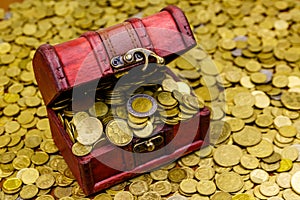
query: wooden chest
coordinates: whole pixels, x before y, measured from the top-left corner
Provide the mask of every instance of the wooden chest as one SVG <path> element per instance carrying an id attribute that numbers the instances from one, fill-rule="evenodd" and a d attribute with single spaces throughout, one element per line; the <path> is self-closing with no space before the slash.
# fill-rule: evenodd
<path id="1" fill-rule="evenodd" d="M 209 127 L 210 111 L 205 107 L 200 108 L 188 118 L 178 120 L 178 116 L 171 119 L 167 117 L 158 122 L 152 121 L 155 125 L 150 136 L 145 138 L 133 137 L 130 143 L 122 146 L 117 146 L 107 140 L 107 135 L 103 134 L 100 140 L 93 144 L 93 149 L 89 154 L 82 156 L 73 155 L 72 148 L 77 137 L 71 134 L 76 132 L 76 127 L 70 125 L 67 119 L 75 113 L 89 110 L 99 98 L 108 104 L 111 111 L 116 104 L 126 106 L 129 97 L 133 95 L 142 88 L 159 88 L 166 77 L 175 81 L 181 81 L 168 68 L 164 67 L 162 61 L 169 62 L 196 45 L 194 37 L 187 21 L 182 11 L 174 6 L 168 6 L 155 15 L 140 19 L 130 19 L 123 23 L 106 29 L 101 29 L 94 32 L 87 32 L 77 39 L 53 46 L 47 44 L 43 45 L 37 50 L 33 60 L 33 65 L 37 82 L 47 108 L 49 120 L 54 140 L 60 151 L 83 190 L 87 195 L 109 187 L 136 175 L 153 169 L 170 162 L 192 151 L 199 149 L 201 145 L 208 143 L 206 135 Z M 122 94 L 117 97 L 127 100 L 120 103 L 111 95 L 109 99 L 104 95 L 111 91 L 119 91 L 122 87 Z M 106 120 L 120 117 L 112 114 L 105 119 L 101 118 L 104 128 L 107 124 Z M 164 113 L 164 108 L 159 107 L 157 112 Z M 156 61 L 158 64 L 148 64 Z"/>

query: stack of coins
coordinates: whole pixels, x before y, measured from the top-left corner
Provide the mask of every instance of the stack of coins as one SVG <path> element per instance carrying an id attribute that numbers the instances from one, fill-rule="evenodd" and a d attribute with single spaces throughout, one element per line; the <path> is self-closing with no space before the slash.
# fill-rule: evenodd
<path id="1" fill-rule="evenodd" d="M 71 105 L 62 105 L 63 101 L 56 106 L 54 110 L 58 110 L 58 116 L 65 128 L 73 144 L 73 153 L 78 156 L 84 156 L 91 152 L 94 147 L 107 140 L 113 144 L 119 146 L 127 146 L 134 138 L 148 138 L 153 134 L 157 126 L 166 124 L 171 125 L 175 125 L 191 118 L 205 105 L 196 97 L 191 95 L 191 89 L 187 84 L 181 81 L 176 81 L 170 76 L 156 84 L 154 82 L 158 80 L 152 80 L 148 83 L 136 88 L 130 89 L 134 83 L 119 86 L 115 91 L 116 86 L 113 85 L 104 92 L 104 99 L 98 94 L 96 94 L 96 101 L 92 107 L 85 111 L 74 112 L 70 109 Z M 125 89 L 133 92 L 128 98 L 121 95 L 120 89 Z M 73 102 L 69 100 L 64 102 L 70 104 Z M 95 90 L 101 94 L 103 90 Z M 101 136 L 103 131 L 106 136 Z M 127 104 L 123 103 L 127 100 Z M 164 72 L 161 69 L 160 73 Z"/>
<path id="2" fill-rule="evenodd" d="M 146 138 L 150 136 L 153 132 L 154 127 L 153 126 L 153 118 L 154 120 L 153 114 L 156 112 L 157 108 L 157 104 L 154 98 L 149 95 L 145 94 L 136 94 L 129 99 L 127 103 L 128 117 L 128 124 L 133 130 L 135 136 L 139 138 Z"/>

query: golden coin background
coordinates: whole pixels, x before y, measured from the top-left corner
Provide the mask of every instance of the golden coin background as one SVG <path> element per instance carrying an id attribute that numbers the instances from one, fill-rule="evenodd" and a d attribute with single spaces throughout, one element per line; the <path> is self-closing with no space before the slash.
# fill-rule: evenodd
<path id="1" fill-rule="evenodd" d="M 194 89 L 198 99 L 212 108 L 212 149 L 204 153 L 195 152 L 164 167 L 159 171 L 147 173 L 94 195 L 96 199 L 166 199 L 171 196 L 178 199 L 180 195 L 192 199 L 218 200 L 237 199 L 300 199 L 300 168 L 299 149 L 289 147 L 300 144 L 300 122 L 299 118 L 300 94 L 300 2 L 295 0 L 231 1 L 170 0 L 140 1 L 126 0 L 94 1 L 90 0 L 82 1 L 73 0 L 59 1 L 37 0 L 27 0 L 20 3 L 12 3 L 7 13 L 0 7 L 0 171 L 1 186 L 0 199 L 36 199 L 40 200 L 65 199 L 94 199 L 93 195 L 86 198 L 53 142 L 44 104 L 35 79 L 31 61 L 38 46 L 45 43 L 56 44 L 76 38 L 86 31 L 112 26 L 136 15 L 146 16 L 156 13 L 169 4 L 177 5 L 185 12 L 197 40 L 198 46 L 170 64 L 169 68 L 185 79 L 185 82 Z M 162 85 L 166 91 L 187 90 L 168 78 Z M 83 147 L 77 142 L 73 151 L 81 157 L 92 151 L 92 146 Z M 242 141 L 242 133 L 246 132 L 249 126 L 255 129 L 255 141 L 248 141 L 251 134 L 247 133 L 248 142 Z M 111 119 L 105 105 L 101 103 L 98 117 L 105 117 L 106 125 Z M 166 108 L 176 102 L 170 96 L 166 99 L 160 97 Z M 188 107 L 180 106 L 185 113 L 180 115 L 182 119 L 187 118 L 191 112 Z M 74 124 L 69 122 L 65 128 L 68 133 L 74 131 Z M 117 105 L 121 103 L 118 99 L 106 99 Z M 207 191 L 199 187 L 208 182 Z M 72 116 L 73 112 L 65 112 L 64 116 Z M 63 102 L 57 102 L 57 106 L 64 107 Z M 174 120 L 165 122 L 170 124 L 179 122 Z M 119 116 L 126 117 L 127 113 L 122 112 Z M 235 150 L 238 154 L 232 155 L 230 150 Z"/>

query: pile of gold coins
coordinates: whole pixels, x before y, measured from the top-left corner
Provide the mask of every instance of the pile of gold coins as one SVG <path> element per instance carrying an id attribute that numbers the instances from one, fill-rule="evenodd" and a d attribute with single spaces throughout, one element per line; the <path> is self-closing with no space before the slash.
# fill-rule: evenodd
<path id="1" fill-rule="evenodd" d="M 300 2 L 295 0 L 260 0 L 256 1 L 222 0 L 217 1 L 189 0 L 148 0 L 144 1 L 130 0 L 86 1 L 69 0 L 59 1 L 37 0 L 25 0 L 21 3 L 10 4 L 10 13 L 0 9 L 0 166 L 1 189 L 0 199 L 28 199 L 47 200 L 60 199 L 64 200 L 111 199 L 121 200 L 130 199 L 148 200 L 161 199 L 222 200 L 253 199 L 286 200 L 300 199 L 300 161 L 299 157 L 300 141 L 299 99 L 300 77 Z M 35 81 L 31 61 L 37 47 L 45 43 L 56 44 L 72 39 L 89 30 L 95 30 L 119 23 L 132 16 L 146 16 L 156 13 L 168 4 L 175 4 L 185 12 L 197 39 L 199 46 L 168 65 L 174 73 L 185 79 L 196 95 L 212 108 L 211 145 L 150 173 L 146 173 L 89 197 L 85 197 L 55 145 L 49 127 L 46 110 Z M 117 112 L 121 119 L 128 119 L 128 114 L 122 105 L 126 104 L 119 94 L 112 95 L 112 91 L 106 90 L 107 97 L 104 102 L 107 106 L 112 100 L 116 106 L 111 112 Z M 73 123 L 80 123 L 73 121 L 66 124 L 66 131 L 72 133 L 76 128 Z M 188 113 L 192 113 L 193 100 L 189 100 L 185 107 Z M 102 125 L 106 126 L 112 119 L 107 115 L 106 120 L 102 119 Z M 65 109 L 64 116 L 75 116 L 72 111 Z M 165 108 L 170 106 L 161 104 L 156 109 Z M 168 120 L 161 118 L 166 122 L 173 123 L 176 119 Z M 178 118 L 186 118 L 178 114 Z M 176 93 L 171 96 L 176 99 Z"/>
<path id="2" fill-rule="evenodd" d="M 204 107 L 204 102 L 192 95 L 192 91 L 187 83 L 180 81 L 176 81 L 169 75 L 165 78 L 166 71 L 160 70 L 163 75 L 158 77 L 165 77 L 156 84 L 154 80 L 146 80 L 151 83 L 137 87 L 134 81 L 131 85 L 134 85 L 134 89 L 125 90 L 123 83 L 122 85 L 123 91 L 118 87 L 114 93 L 115 84 L 111 83 L 111 87 L 107 88 L 110 97 L 107 98 L 108 92 L 103 92 L 107 95 L 101 98 L 99 94 L 94 94 L 97 96 L 96 101 L 93 106 L 86 110 L 77 112 L 71 111 L 72 107 L 72 100 L 65 100 L 61 101 L 53 108 L 57 113 L 60 120 L 73 143 L 72 150 L 73 154 L 77 156 L 84 156 L 90 153 L 95 147 L 108 141 L 113 144 L 121 147 L 130 144 L 134 138 L 148 138 L 155 133 L 156 128 L 161 129 L 164 124 L 172 125 L 176 125 L 183 121 L 190 119 Z M 126 98 L 130 92 L 128 91 L 133 91 L 133 94 Z M 101 93 L 104 91 L 96 89 Z M 123 104 L 120 102 L 128 102 Z"/>

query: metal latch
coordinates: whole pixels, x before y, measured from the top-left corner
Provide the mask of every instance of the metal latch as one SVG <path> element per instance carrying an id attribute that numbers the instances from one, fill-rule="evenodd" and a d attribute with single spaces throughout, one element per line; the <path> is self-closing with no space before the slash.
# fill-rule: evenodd
<path id="1" fill-rule="evenodd" d="M 159 136 L 156 136 L 146 141 L 139 143 L 135 144 L 133 149 L 135 153 L 136 152 L 139 153 L 146 152 L 150 152 L 155 150 L 155 148 L 162 144 L 164 142 L 164 138 L 162 136 L 158 135 Z"/>
<path id="2" fill-rule="evenodd" d="M 119 69 L 129 65 L 134 64 L 140 62 L 144 60 L 145 63 L 143 69 L 142 67 L 142 71 L 144 71 L 147 69 L 149 62 L 149 57 L 152 57 L 156 59 L 156 63 L 159 65 L 163 65 L 165 62 L 164 58 L 161 57 L 154 53 L 154 52 L 147 49 L 141 48 L 136 48 L 130 50 L 123 55 L 114 57 L 111 60 L 111 66 L 116 69 Z"/>

